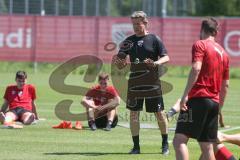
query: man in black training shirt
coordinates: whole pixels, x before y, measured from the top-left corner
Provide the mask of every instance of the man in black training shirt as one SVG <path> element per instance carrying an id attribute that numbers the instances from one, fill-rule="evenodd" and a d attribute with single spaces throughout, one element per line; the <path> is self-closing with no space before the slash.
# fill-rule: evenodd
<path id="1" fill-rule="evenodd" d="M 129 56 L 131 64 L 130 71 L 131 71 L 128 83 L 127 107 L 130 111 L 130 127 L 133 141 L 134 145 L 129 154 L 140 154 L 139 135 L 140 125 L 139 120 L 139 116 L 140 112 L 143 108 L 143 103 L 145 99 L 146 112 L 155 113 L 162 136 L 162 152 L 165 156 L 169 153 L 168 144 L 168 124 L 164 110 L 164 106 L 161 87 L 159 77 L 160 72 L 159 70 L 161 66 L 170 60 L 167 54 L 167 50 L 165 49 L 164 45 L 158 36 L 148 33 L 147 28 L 148 22 L 146 14 L 142 11 L 135 11 L 131 16 L 131 20 L 135 34 L 125 39 L 120 46 L 120 49 L 118 54 L 113 61 L 117 66 L 120 69 L 124 68 L 127 64 L 126 59 L 127 55 Z"/>

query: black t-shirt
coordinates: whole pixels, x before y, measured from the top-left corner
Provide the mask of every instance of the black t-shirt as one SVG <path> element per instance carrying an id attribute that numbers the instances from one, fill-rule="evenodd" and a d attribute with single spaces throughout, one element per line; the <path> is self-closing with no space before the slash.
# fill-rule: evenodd
<path id="1" fill-rule="evenodd" d="M 130 68 L 131 72 L 128 83 L 128 88 L 132 88 L 130 87 L 137 88 L 135 87 L 140 88 L 136 90 L 146 90 L 146 88 L 149 88 L 149 90 L 153 90 L 151 89 L 153 88 L 148 86 L 156 86 L 156 85 L 160 86 L 160 80 L 159 79 L 160 76 L 159 67 L 148 67 L 145 63 L 141 63 L 148 58 L 154 60 L 152 61 L 157 61 L 158 59 L 167 55 L 167 51 L 164 45 L 160 39 L 160 38 L 153 34 L 147 34 L 147 35 L 139 37 L 135 35 L 130 36 L 123 41 L 120 46 L 120 49 L 118 53 L 118 57 L 123 58 L 124 58 L 128 55 L 129 55 L 131 64 Z M 156 90 L 157 92 L 158 93 L 154 95 L 159 95 L 160 89 L 160 87 Z"/>
<path id="2" fill-rule="evenodd" d="M 119 53 L 117 54 L 123 54 L 122 56 L 123 58 L 125 53 L 126 57 L 128 54 L 130 58 L 130 62 L 135 63 L 143 62 L 145 59 L 149 58 L 153 60 L 153 61 L 157 61 L 159 58 L 164 56 L 167 55 L 167 51 L 164 45 L 159 37 L 153 34 L 147 34 L 147 35 L 139 37 L 138 37 L 135 35 L 130 36 L 123 41 L 120 47 Z"/>

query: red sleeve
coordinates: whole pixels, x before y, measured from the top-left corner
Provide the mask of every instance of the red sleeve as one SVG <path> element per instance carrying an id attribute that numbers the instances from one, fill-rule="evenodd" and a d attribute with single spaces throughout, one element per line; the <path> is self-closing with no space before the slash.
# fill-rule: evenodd
<path id="1" fill-rule="evenodd" d="M 32 100 L 35 100 L 36 98 L 36 90 L 34 86 L 33 85 L 29 85 L 30 92 Z"/>
<path id="2" fill-rule="evenodd" d="M 8 98 L 9 92 L 9 87 L 7 87 L 5 91 L 4 97 L 3 98 L 8 101 L 8 100 L 9 96 Z"/>
<path id="3" fill-rule="evenodd" d="M 118 95 L 118 94 L 115 88 L 111 86 L 110 88 L 109 86 L 109 90 L 108 90 L 110 94 L 114 97 L 117 97 Z"/>
<path id="4" fill-rule="evenodd" d="M 205 46 L 203 41 L 198 41 L 194 43 L 192 49 L 192 62 L 201 61 L 203 61 L 203 59 L 205 51 Z"/>
<path id="5" fill-rule="evenodd" d="M 227 55 L 225 56 L 224 57 L 224 69 L 223 76 L 223 80 L 229 80 L 229 59 Z"/>
<path id="6" fill-rule="evenodd" d="M 94 97 L 95 93 L 94 95 L 95 91 L 95 89 L 93 88 L 91 89 L 87 92 L 85 96 L 88 97 Z"/>

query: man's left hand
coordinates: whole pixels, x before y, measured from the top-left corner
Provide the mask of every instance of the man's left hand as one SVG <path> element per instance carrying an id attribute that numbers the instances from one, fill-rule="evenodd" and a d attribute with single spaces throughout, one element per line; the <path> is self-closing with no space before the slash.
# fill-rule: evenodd
<path id="1" fill-rule="evenodd" d="M 188 97 L 182 97 L 181 101 L 180 102 L 180 110 L 187 111 L 188 110 L 188 106 L 186 104 L 188 100 Z"/>
<path id="2" fill-rule="evenodd" d="M 148 58 L 144 60 L 144 63 L 146 63 L 148 67 L 155 67 L 156 65 L 152 59 L 150 59 Z"/>

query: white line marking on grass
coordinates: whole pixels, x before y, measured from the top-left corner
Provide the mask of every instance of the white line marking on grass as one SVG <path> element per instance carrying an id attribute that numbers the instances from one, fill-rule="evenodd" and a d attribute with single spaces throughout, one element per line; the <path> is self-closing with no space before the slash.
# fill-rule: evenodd
<path id="1" fill-rule="evenodd" d="M 235 130 L 240 129 L 240 126 L 236 127 L 233 127 L 225 129 L 221 129 L 220 131 L 222 132 L 226 132 Z"/>
<path id="2" fill-rule="evenodd" d="M 157 126 L 152 124 L 142 123 L 141 125 L 140 123 L 140 128 L 141 128 L 144 129 L 142 128 L 147 129 L 157 129 L 158 127 Z M 118 123 L 118 127 L 119 126 L 126 128 L 130 128 L 129 123 Z"/>
<path id="3" fill-rule="evenodd" d="M 140 128 L 149 129 L 157 129 L 158 127 L 158 126 L 151 124 L 146 123 L 142 123 L 141 125 L 140 123 Z M 233 127 L 225 129 L 221 129 L 218 131 L 225 132 L 226 132 L 240 129 L 240 126 L 236 126 L 238 127 Z M 129 123 L 118 123 L 118 127 L 119 126 L 126 128 L 129 128 Z M 174 127 L 172 127 L 167 129 L 170 131 L 175 131 L 176 128 Z"/>

